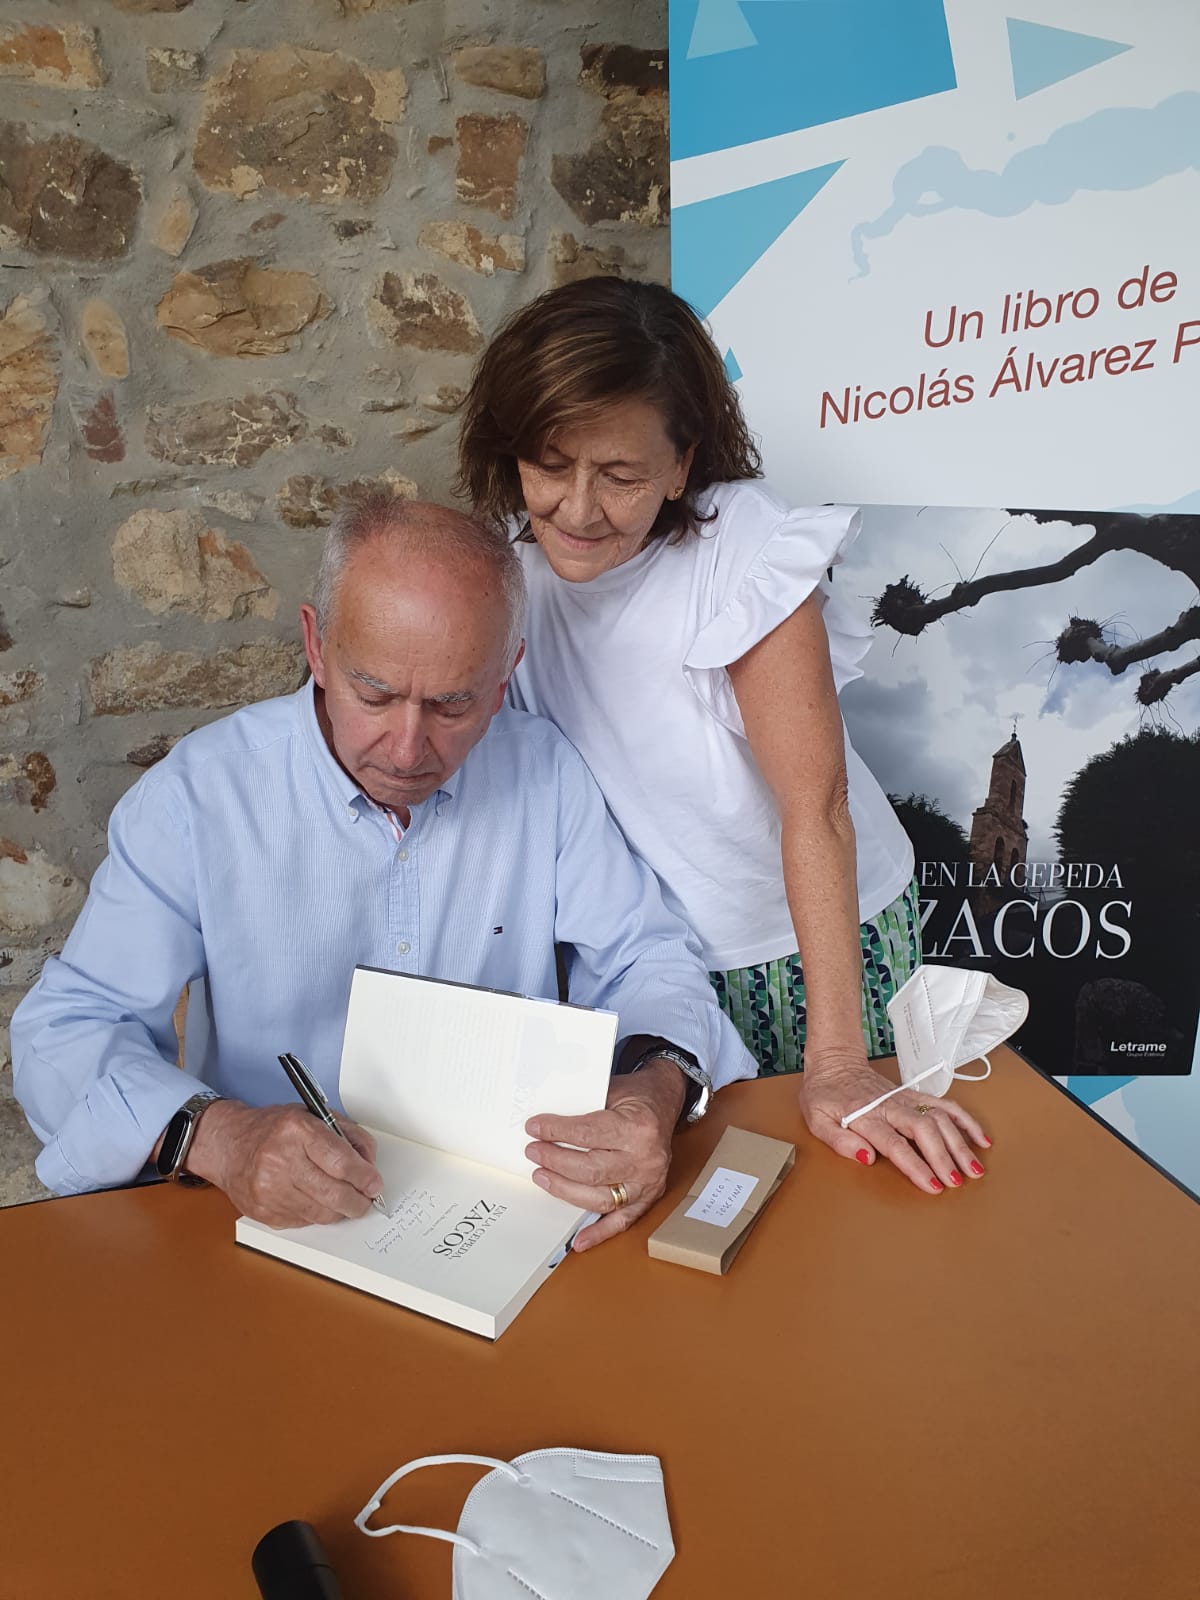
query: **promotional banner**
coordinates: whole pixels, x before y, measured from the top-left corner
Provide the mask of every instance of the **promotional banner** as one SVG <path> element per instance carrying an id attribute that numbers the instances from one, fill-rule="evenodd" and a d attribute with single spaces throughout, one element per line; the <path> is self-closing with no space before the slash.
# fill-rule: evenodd
<path id="1" fill-rule="evenodd" d="M 1200 362 L 1200 14 L 1195 1 L 1011 0 L 671 0 L 673 286 L 709 318 L 777 475 L 801 501 L 1200 511 L 1200 472 L 1193 444 Z"/>
<path id="2" fill-rule="evenodd" d="M 915 847 L 925 959 L 986 970 L 1030 995 L 1030 1014 L 1013 1042 L 1037 1067 L 1055 1076 L 1192 1189 L 1200 1192 L 1200 1073 L 1191 1077 L 1200 1000 L 1200 844 L 1191 797 L 1200 791 L 1200 674 L 1159 668 L 1163 633 L 1196 598 L 1192 572 L 1200 562 L 1200 519 L 1021 515 L 1005 510 L 867 507 L 861 533 L 833 580 L 877 626 L 863 676 L 843 691 L 843 710 L 854 746 L 884 786 Z"/>
<path id="3" fill-rule="evenodd" d="M 1184 1184 L 1200 1192 L 1200 1074 L 1195 1067 L 1200 985 L 1200 850 L 1193 821 L 1200 766 L 1200 461 L 1193 442 L 1200 397 L 1200 10 L 1189 0 L 1135 6 L 1130 0 L 905 0 L 671 0 L 672 285 L 707 318 L 762 448 L 767 479 L 792 502 L 864 504 L 863 531 L 834 580 L 876 624 L 876 642 L 842 704 L 854 744 L 888 791 L 916 847 L 926 957 L 988 969 L 1031 994 L 1031 1013 L 1017 1046 Z"/>

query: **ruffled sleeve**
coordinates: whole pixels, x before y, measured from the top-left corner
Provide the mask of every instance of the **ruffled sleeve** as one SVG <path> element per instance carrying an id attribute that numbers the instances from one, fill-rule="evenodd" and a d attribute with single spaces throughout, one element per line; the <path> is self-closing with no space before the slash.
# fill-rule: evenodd
<path id="1" fill-rule="evenodd" d="M 818 588 L 823 596 L 823 610 L 837 691 L 862 674 L 860 664 L 870 648 L 871 630 L 850 602 L 834 592 L 826 573 L 840 563 L 859 532 L 861 519 L 857 508 L 838 506 L 784 510 L 745 565 L 736 559 L 741 538 L 735 524 L 743 509 L 757 522 L 764 507 L 730 504 L 712 538 L 714 558 L 707 602 L 710 616 L 699 628 L 684 661 L 684 673 L 698 697 L 716 719 L 739 736 L 745 736 L 743 723 L 726 669 L 783 622 Z M 718 549 L 725 538 L 733 548 L 727 554 Z"/>

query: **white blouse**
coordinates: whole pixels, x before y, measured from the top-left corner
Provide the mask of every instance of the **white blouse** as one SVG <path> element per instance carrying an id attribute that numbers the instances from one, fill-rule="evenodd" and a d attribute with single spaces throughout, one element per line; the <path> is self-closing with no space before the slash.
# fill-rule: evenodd
<path id="1" fill-rule="evenodd" d="M 553 720 L 584 756 L 630 844 L 659 876 L 667 901 L 697 932 L 709 970 L 730 970 L 794 953 L 797 947 L 782 877 L 780 816 L 749 747 L 727 669 L 794 612 L 815 589 L 820 589 L 837 690 L 859 675 L 871 632 L 831 590 L 826 574 L 858 533 L 859 513 L 846 507 L 789 508 L 759 481 L 714 485 L 699 502 L 716 517 L 677 545 L 658 537 L 632 559 L 586 582 L 570 583 L 556 576 L 537 544 L 518 544 L 530 588 L 525 653 L 509 687 L 513 704 Z M 913 848 L 881 789 L 846 739 L 849 803 L 856 834 L 860 921 L 875 916 L 904 890 L 913 875 Z"/>

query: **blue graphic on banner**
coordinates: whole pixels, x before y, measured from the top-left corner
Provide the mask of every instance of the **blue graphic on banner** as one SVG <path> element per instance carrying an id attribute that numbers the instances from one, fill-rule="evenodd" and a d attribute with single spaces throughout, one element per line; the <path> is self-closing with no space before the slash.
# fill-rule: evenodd
<path id="1" fill-rule="evenodd" d="M 881 216 L 853 228 L 850 242 L 861 277 L 870 270 L 862 241 L 888 236 L 901 221 L 961 208 L 997 217 L 1015 216 L 1037 205 L 1064 205 L 1080 192 L 1132 191 L 1148 186 L 1163 177 L 1200 166 L 1200 93 L 1182 90 L 1153 107 L 1110 107 L 1054 131 L 1045 142 L 1019 152 L 999 172 L 969 167 L 959 152 L 943 147 L 931 147 L 899 169 L 893 182 L 893 202 Z"/>
<path id="2" fill-rule="evenodd" d="M 1131 45 L 1104 38 L 1011 18 L 1006 19 L 1015 96 L 1021 99 L 1093 67 L 1131 49 Z"/>
<path id="3" fill-rule="evenodd" d="M 707 315 L 788 227 L 843 164 L 837 162 L 672 210 L 672 288 L 702 315 Z"/>
<path id="4" fill-rule="evenodd" d="M 672 94 L 671 159 L 678 160 L 810 127 L 951 90 L 957 84 L 942 0 L 841 0 L 672 0 L 669 10 Z"/>
<path id="5" fill-rule="evenodd" d="M 1065 1086 L 1074 1097 L 1089 1106 L 1135 1081 L 1135 1076 L 1100 1077 L 1072 1075 L 1063 1079 Z"/>
<path id="6" fill-rule="evenodd" d="M 688 58 L 693 59 L 701 56 L 718 54 L 753 46 L 758 42 L 737 0 L 698 0 L 693 28 L 687 51 Z"/>
<path id="7" fill-rule="evenodd" d="M 735 383 L 744 375 L 731 347 L 725 351 L 723 361 L 726 373 L 731 383 Z"/>

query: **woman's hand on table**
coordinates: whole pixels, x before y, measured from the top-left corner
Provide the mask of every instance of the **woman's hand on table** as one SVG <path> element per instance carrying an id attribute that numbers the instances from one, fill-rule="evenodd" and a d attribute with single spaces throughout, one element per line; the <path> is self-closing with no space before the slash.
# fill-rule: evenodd
<path id="1" fill-rule="evenodd" d="M 801 1109 L 809 1132 L 843 1156 L 869 1166 L 878 1156 L 890 1161 L 925 1193 L 939 1193 L 983 1176 L 985 1170 L 971 1148 L 988 1149 L 991 1142 L 976 1119 L 953 1100 L 922 1095 L 918 1089 L 900 1092 L 844 1129 L 840 1120 L 896 1086 L 894 1082 L 875 1070 L 865 1059 L 845 1052 L 807 1052 L 800 1090 Z"/>
<path id="2" fill-rule="evenodd" d="M 536 1167 L 532 1180 L 552 1194 L 581 1209 L 602 1213 L 599 1220 L 578 1232 L 573 1249 L 582 1252 L 627 1229 L 657 1201 L 665 1190 L 671 1157 L 672 1139 L 685 1098 L 685 1079 L 671 1061 L 652 1061 L 636 1073 L 613 1077 L 604 1110 L 577 1117 L 539 1115 L 525 1125 L 534 1142 L 525 1151 Z"/>

